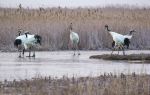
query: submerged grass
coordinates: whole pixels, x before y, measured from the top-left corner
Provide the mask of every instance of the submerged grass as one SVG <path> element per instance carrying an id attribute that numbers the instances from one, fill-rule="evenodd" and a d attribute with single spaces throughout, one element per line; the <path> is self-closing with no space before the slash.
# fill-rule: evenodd
<path id="1" fill-rule="evenodd" d="M 81 78 L 71 77 L 73 78 L 64 77 L 60 79 L 55 79 L 50 77 L 42 78 L 35 78 L 31 80 L 14 81 L 10 82 L 6 81 L 5 82 L 0 84 L 0 94 L 3 95 L 149 95 L 150 93 L 150 76 L 145 74 L 137 75 L 134 73 L 131 75 L 125 75 L 121 73 L 119 76 L 114 75 L 110 74 L 106 74 L 96 77 L 79 77 Z"/>
<path id="2" fill-rule="evenodd" d="M 0 49 L 3 50 L 15 50 L 13 43 L 17 35 L 17 30 L 21 28 L 28 31 L 32 33 L 37 33 L 41 35 L 43 39 L 42 43 L 42 47 L 41 50 L 66 50 L 70 49 L 69 38 L 68 26 L 72 21 L 74 31 L 78 33 L 80 37 L 80 49 L 91 50 L 111 48 L 112 37 L 106 32 L 104 30 L 104 25 L 107 24 L 111 27 L 112 30 L 122 34 L 128 34 L 130 29 L 134 29 L 138 32 L 134 34 L 133 40 L 132 38 L 131 43 L 130 49 L 149 49 L 150 47 L 150 36 L 149 38 L 150 32 L 150 9 L 148 8 L 135 8 L 113 7 L 109 6 L 111 7 L 99 8 L 77 8 L 73 9 L 65 8 L 57 7 L 59 8 L 49 8 L 43 9 L 45 8 L 33 9 L 25 9 L 20 7 L 19 9 L 7 8 L 0 8 Z"/>

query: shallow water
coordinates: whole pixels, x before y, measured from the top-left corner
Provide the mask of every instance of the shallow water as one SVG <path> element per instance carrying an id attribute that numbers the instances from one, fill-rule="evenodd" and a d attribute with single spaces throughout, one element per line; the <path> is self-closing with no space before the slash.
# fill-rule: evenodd
<path id="1" fill-rule="evenodd" d="M 30 58 L 26 57 L 22 58 L 18 58 L 18 53 L 7 52 L 1 52 L 0 55 L 0 80 L 3 81 L 4 79 L 11 80 L 15 79 L 19 80 L 24 79 L 30 79 L 33 77 L 43 76 L 42 77 L 48 76 L 57 77 L 61 77 L 64 75 L 69 76 L 67 77 L 76 76 L 96 76 L 105 73 L 109 73 L 111 72 L 116 74 L 123 73 L 130 73 L 134 72 L 139 73 L 145 73 L 150 74 L 150 64 L 145 63 L 141 63 L 128 61 L 108 61 L 97 59 L 89 59 L 89 56 L 93 55 L 102 54 L 108 54 L 111 52 L 109 51 L 81 51 L 81 55 L 79 57 L 78 55 L 74 56 L 73 55 L 73 51 L 59 51 L 55 52 L 36 52 L 36 58 Z M 135 53 L 150 53 L 150 51 L 127 51 L 128 54 Z M 28 55 L 27 52 L 26 55 Z"/>

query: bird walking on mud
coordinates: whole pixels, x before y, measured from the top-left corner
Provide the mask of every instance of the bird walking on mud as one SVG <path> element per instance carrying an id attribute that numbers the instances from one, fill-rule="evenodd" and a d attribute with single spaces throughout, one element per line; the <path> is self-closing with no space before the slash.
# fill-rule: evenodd
<path id="1" fill-rule="evenodd" d="M 75 54 L 76 49 L 78 51 L 78 55 L 80 55 L 79 48 L 79 39 L 80 41 L 78 33 L 74 32 L 72 26 L 72 22 L 69 27 L 70 35 L 70 39 L 72 47 L 74 50 L 74 56 Z"/>
<path id="2" fill-rule="evenodd" d="M 21 34 L 21 31 L 17 31 L 19 32 L 19 36 L 17 37 L 16 38 L 14 42 L 14 44 L 18 49 L 19 53 L 20 51 L 19 57 L 21 57 L 21 51 L 23 56 L 24 56 L 25 49 L 26 51 L 28 48 L 29 52 L 29 56 L 27 57 L 35 57 L 35 51 L 33 52 L 33 56 L 31 56 L 31 49 L 34 49 L 32 48 L 37 46 L 36 45 L 40 44 L 41 46 L 41 36 L 37 35 L 29 34 L 31 33 L 27 32 L 23 34 Z"/>
<path id="3" fill-rule="evenodd" d="M 119 54 L 119 50 L 120 48 L 123 52 L 123 55 L 125 55 L 125 47 L 126 45 L 127 49 L 129 48 L 130 40 L 132 37 L 132 33 L 137 31 L 133 30 L 132 29 L 128 35 L 124 35 L 111 31 L 108 27 L 108 25 L 105 25 L 106 32 L 107 30 L 111 35 L 113 39 L 112 46 L 113 47 L 111 55 L 116 48 L 118 50 L 118 54 Z"/>

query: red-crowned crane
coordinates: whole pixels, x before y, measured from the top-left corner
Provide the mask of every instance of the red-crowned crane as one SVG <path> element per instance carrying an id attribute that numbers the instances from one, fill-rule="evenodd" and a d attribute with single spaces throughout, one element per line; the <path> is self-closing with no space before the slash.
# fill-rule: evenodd
<path id="1" fill-rule="evenodd" d="M 80 41 L 78 33 L 74 32 L 72 26 L 72 22 L 69 27 L 70 34 L 70 38 L 71 44 L 74 49 L 74 54 L 75 56 L 75 51 L 78 50 L 78 55 L 80 55 L 79 48 L 79 39 Z"/>
<path id="2" fill-rule="evenodd" d="M 128 35 L 124 35 L 111 31 L 108 27 L 108 25 L 105 25 L 106 32 L 107 30 L 111 35 L 113 39 L 112 46 L 114 48 L 112 51 L 111 55 L 113 52 L 115 48 L 116 49 L 120 50 L 118 49 L 122 49 L 123 51 L 123 55 L 125 55 L 124 47 L 127 46 L 125 47 L 129 48 L 130 40 L 132 37 L 132 33 L 137 31 L 133 30 L 132 29 Z M 119 50 L 118 53 L 119 55 Z"/>
<path id="3" fill-rule="evenodd" d="M 33 52 L 33 56 L 31 56 L 31 49 L 34 49 L 32 48 L 38 45 L 38 44 L 41 45 L 41 40 L 42 40 L 41 36 L 37 35 L 28 34 L 30 33 L 28 32 L 25 33 L 17 37 L 16 38 L 14 42 L 14 44 L 18 49 L 18 51 L 20 51 L 19 57 L 21 57 L 21 51 L 24 57 L 24 54 L 25 50 L 29 49 L 29 56 L 27 57 L 35 57 L 35 51 Z"/>

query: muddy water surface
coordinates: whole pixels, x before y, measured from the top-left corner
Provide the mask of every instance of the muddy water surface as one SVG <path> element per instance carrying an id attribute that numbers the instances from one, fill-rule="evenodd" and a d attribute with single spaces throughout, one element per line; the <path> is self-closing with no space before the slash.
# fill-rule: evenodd
<path id="1" fill-rule="evenodd" d="M 121 73 L 130 73 L 134 72 L 139 73 L 146 73 L 150 74 L 150 64 L 144 63 L 135 62 L 127 61 L 107 61 L 103 60 L 89 59 L 89 56 L 93 55 L 102 54 L 107 54 L 111 52 L 109 51 L 81 51 L 81 55 L 79 56 L 73 56 L 73 52 L 71 51 L 57 51 L 55 52 L 36 52 L 36 58 L 30 58 L 26 57 L 22 58 L 18 58 L 18 53 L 6 52 L 1 52 L 0 55 L 0 80 L 2 81 L 5 79 L 9 80 L 18 79 L 16 80 L 25 79 L 29 79 L 33 77 L 44 76 L 42 77 L 48 76 L 57 77 L 61 77 L 64 75 L 70 77 L 74 75 L 75 76 L 96 76 L 105 73 L 109 73 L 111 72 L 116 74 Z M 133 53 L 150 53 L 150 51 L 127 51 L 128 54 Z M 26 55 L 28 55 L 27 52 Z"/>

